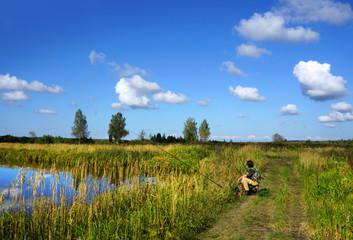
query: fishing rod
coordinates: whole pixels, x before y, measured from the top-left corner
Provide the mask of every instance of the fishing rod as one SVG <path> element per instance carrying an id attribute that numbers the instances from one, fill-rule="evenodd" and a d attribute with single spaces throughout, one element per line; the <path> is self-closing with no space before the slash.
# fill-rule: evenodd
<path id="1" fill-rule="evenodd" d="M 177 160 L 186 166 L 192 169 L 196 172 L 200 174 L 202 176 L 216 185 L 221 188 L 223 189 L 225 188 L 207 176 L 196 169 L 192 166 L 186 163 L 178 157 L 172 154 L 160 147 L 154 144 L 151 144 L 160 150 L 175 158 Z M 129 132 L 131 132 L 137 136 L 140 136 L 137 134 L 133 131 L 128 129 Z"/>

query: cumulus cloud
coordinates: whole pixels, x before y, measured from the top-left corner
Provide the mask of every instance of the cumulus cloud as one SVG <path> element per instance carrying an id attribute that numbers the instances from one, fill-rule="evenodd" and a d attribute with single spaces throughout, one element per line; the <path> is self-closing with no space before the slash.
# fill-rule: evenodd
<path id="1" fill-rule="evenodd" d="M 155 93 L 153 96 L 153 98 L 154 100 L 168 103 L 182 103 L 190 101 L 184 94 L 178 94 L 180 95 L 171 92 L 169 89 L 167 92 L 163 92 Z"/>
<path id="2" fill-rule="evenodd" d="M 337 1 L 329 0 L 282 0 L 279 7 L 275 8 L 275 12 L 285 17 L 287 21 L 303 23 L 314 22 L 325 22 L 333 24 L 341 24 L 353 18 L 353 13 L 351 7 L 349 3 L 342 3 Z"/>
<path id="3" fill-rule="evenodd" d="M 331 112 L 329 115 L 330 116 L 320 116 L 318 117 L 318 121 L 323 122 L 340 122 L 353 121 L 353 114 L 351 113 L 332 112 Z"/>
<path id="4" fill-rule="evenodd" d="M 158 109 L 158 106 L 150 104 L 150 100 L 148 96 L 149 95 L 162 91 L 162 90 L 158 84 L 154 82 L 149 82 L 143 79 L 140 75 L 135 75 L 130 78 L 121 78 L 117 84 L 115 89 L 117 94 L 119 94 L 119 99 L 121 104 L 127 105 L 133 108 Z"/>
<path id="5" fill-rule="evenodd" d="M 292 104 L 288 104 L 287 106 L 283 106 L 280 110 L 280 115 L 298 115 L 301 113 L 298 110 L 296 105 Z"/>
<path id="6" fill-rule="evenodd" d="M 271 12 L 267 12 L 263 14 L 255 13 L 249 20 L 242 19 L 238 25 L 233 28 L 242 36 L 248 39 L 256 41 L 264 41 L 287 42 L 310 42 L 319 40 L 319 33 L 313 31 L 309 28 L 303 28 L 302 26 L 290 27 L 285 27 L 285 20 L 283 16 L 277 15 Z"/>
<path id="7" fill-rule="evenodd" d="M 247 76 L 243 71 L 235 66 L 233 62 L 229 61 L 224 61 L 223 63 L 222 61 L 222 65 L 219 69 L 221 72 L 226 71 L 230 74 L 233 75 Z"/>
<path id="8" fill-rule="evenodd" d="M 330 128 L 335 128 L 335 125 L 330 123 L 327 123 L 325 126 L 325 127 Z"/>
<path id="9" fill-rule="evenodd" d="M 89 55 L 89 59 L 91 63 L 91 64 L 95 64 L 96 62 L 101 63 L 105 63 L 105 60 L 106 56 L 103 52 L 97 53 L 97 52 L 93 50 Z"/>
<path id="10" fill-rule="evenodd" d="M 34 110 L 35 113 L 40 114 L 55 115 L 57 114 L 55 111 L 47 109 L 43 109 L 39 110 Z"/>
<path id="11" fill-rule="evenodd" d="M 155 82 L 151 82 L 144 80 L 140 75 L 135 75 L 130 78 L 121 78 L 116 85 L 115 89 L 117 94 L 119 94 L 119 99 L 120 103 L 113 103 L 111 107 L 120 109 L 124 106 L 128 106 L 134 109 L 138 108 L 149 109 L 156 109 L 159 107 L 150 103 L 152 97 L 154 101 L 159 101 L 169 103 L 181 103 L 185 102 L 190 101 L 184 94 L 175 94 L 168 90 L 167 92 L 163 92 L 163 89 Z"/>
<path id="12" fill-rule="evenodd" d="M 115 73 L 118 78 L 123 77 L 131 76 L 136 75 L 147 76 L 148 74 L 146 70 L 136 67 L 134 67 L 126 63 L 121 66 L 120 66 L 114 62 L 108 64 L 115 66 L 114 67 L 113 72 Z"/>
<path id="13" fill-rule="evenodd" d="M 247 117 L 243 114 L 241 113 L 236 115 L 238 116 L 236 117 L 241 118 L 245 118 Z"/>
<path id="14" fill-rule="evenodd" d="M 211 100 L 207 98 L 202 99 L 204 100 L 199 101 L 196 103 L 197 105 L 205 107 L 209 105 L 207 104 L 212 101 Z"/>
<path id="15" fill-rule="evenodd" d="M 352 105 L 345 102 L 339 102 L 339 103 L 331 105 L 331 111 L 328 116 L 319 116 L 318 119 L 319 122 L 340 122 L 353 121 L 353 110 Z"/>
<path id="16" fill-rule="evenodd" d="M 45 93 L 61 93 L 65 91 L 60 87 L 61 86 L 55 85 L 52 87 L 45 86 L 43 83 L 37 81 L 33 81 L 29 83 L 27 81 L 19 79 L 15 76 L 10 76 L 9 74 L 3 75 L 0 74 L 0 89 L 12 90 L 23 91 L 44 92 Z"/>
<path id="17" fill-rule="evenodd" d="M 120 103 L 112 103 L 111 105 L 112 109 L 119 111 L 123 111 L 128 109 L 126 106 Z"/>
<path id="18" fill-rule="evenodd" d="M 333 104 L 332 103 L 331 108 L 333 111 L 342 112 L 352 112 L 353 110 L 353 109 L 352 105 L 346 102 L 338 102 L 340 103 Z"/>
<path id="19" fill-rule="evenodd" d="M 76 101 L 71 101 L 70 104 L 71 105 L 76 107 L 78 105 Z"/>
<path id="20" fill-rule="evenodd" d="M 318 41 L 320 37 L 319 33 L 314 31 L 309 28 L 305 28 L 302 26 L 296 26 L 292 27 L 288 24 L 308 23 L 315 22 L 324 22 L 332 24 L 341 24 L 353 18 L 353 12 L 349 3 L 342 3 L 338 1 L 330 0 L 279 0 L 279 5 L 275 6 L 272 10 L 263 14 L 254 13 L 252 17 L 248 19 L 242 19 L 237 26 L 234 26 L 234 30 L 244 37 L 256 41 L 266 41 L 289 42 L 307 42 Z"/>
<path id="21" fill-rule="evenodd" d="M 262 56 L 264 54 L 272 54 L 272 53 L 264 48 L 259 48 L 252 44 L 242 44 L 236 48 L 238 57 L 239 56 L 247 56 L 253 58 L 258 58 Z"/>
<path id="22" fill-rule="evenodd" d="M 2 100 L 13 102 L 14 101 L 20 101 L 29 100 L 28 96 L 22 91 L 12 91 L 10 92 L 6 92 L 2 94 L 1 99 Z"/>
<path id="23" fill-rule="evenodd" d="M 263 96 L 260 96 L 257 88 L 247 87 L 243 87 L 239 85 L 234 89 L 231 85 L 229 88 L 230 93 L 234 96 L 236 96 L 245 101 L 264 101 L 267 99 Z"/>
<path id="24" fill-rule="evenodd" d="M 293 73 L 298 79 L 301 89 L 303 95 L 307 96 L 311 99 L 317 101 L 322 101 L 341 98 L 347 95 L 347 91 L 344 85 L 347 82 L 340 76 L 333 76 L 330 72 L 331 65 L 327 63 L 320 64 L 316 61 L 309 61 L 307 62 L 301 61 L 295 65 Z"/>

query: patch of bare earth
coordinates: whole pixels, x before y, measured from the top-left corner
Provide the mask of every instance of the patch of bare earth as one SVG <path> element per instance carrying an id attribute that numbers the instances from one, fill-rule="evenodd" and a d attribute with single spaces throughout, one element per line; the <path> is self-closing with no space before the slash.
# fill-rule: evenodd
<path id="1" fill-rule="evenodd" d="M 289 159 L 269 159 L 266 173 L 264 173 L 264 181 L 260 184 L 260 189 L 267 188 L 269 191 L 269 195 L 265 196 L 256 195 L 252 196 L 242 196 L 243 200 L 235 209 L 231 210 L 215 223 L 213 227 L 192 238 L 201 240 L 214 239 L 220 240 L 227 239 L 310 239 L 311 233 L 310 229 L 307 224 L 307 218 L 305 206 L 300 184 L 293 168 L 294 164 L 291 164 Z M 279 191 L 282 184 L 286 184 L 289 196 L 285 206 L 284 216 L 278 221 L 278 210 L 275 203 L 276 193 Z M 279 168 L 288 166 L 290 179 L 289 182 L 284 183 L 281 179 Z"/>

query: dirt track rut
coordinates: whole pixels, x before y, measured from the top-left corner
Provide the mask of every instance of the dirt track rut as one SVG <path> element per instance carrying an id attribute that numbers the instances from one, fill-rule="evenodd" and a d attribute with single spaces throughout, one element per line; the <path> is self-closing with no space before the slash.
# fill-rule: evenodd
<path id="1" fill-rule="evenodd" d="M 263 175 L 265 179 L 261 184 L 260 189 L 266 188 L 269 191 L 263 196 L 258 195 L 242 197 L 242 202 L 215 223 L 214 226 L 198 235 L 193 238 L 201 240 L 208 239 L 218 239 L 216 240 L 231 239 L 239 240 L 244 239 L 310 239 L 311 231 L 307 223 L 307 218 L 305 206 L 300 184 L 294 168 L 294 164 L 288 159 L 269 159 L 267 169 Z"/>

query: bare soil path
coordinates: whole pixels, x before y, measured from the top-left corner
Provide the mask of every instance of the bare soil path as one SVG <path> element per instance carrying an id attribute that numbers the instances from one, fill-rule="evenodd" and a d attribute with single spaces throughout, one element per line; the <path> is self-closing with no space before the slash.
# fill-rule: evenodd
<path id="1" fill-rule="evenodd" d="M 230 239 L 238 240 L 247 239 L 311 239 L 311 231 L 307 223 L 307 218 L 305 206 L 300 183 L 296 174 L 294 165 L 290 159 L 268 159 L 267 171 L 263 173 L 264 179 L 260 186 L 260 189 L 266 188 L 267 190 L 252 196 L 243 196 L 242 202 L 215 223 L 214 226 L 198 235 L 194 239 L 204 240 L 205 239 L 218 239 L 216 240 Z"/>

